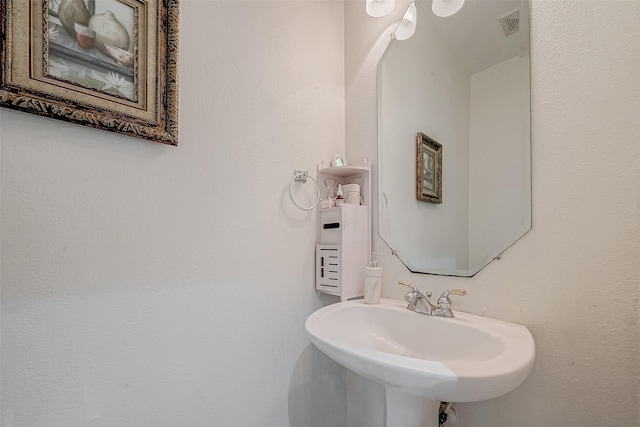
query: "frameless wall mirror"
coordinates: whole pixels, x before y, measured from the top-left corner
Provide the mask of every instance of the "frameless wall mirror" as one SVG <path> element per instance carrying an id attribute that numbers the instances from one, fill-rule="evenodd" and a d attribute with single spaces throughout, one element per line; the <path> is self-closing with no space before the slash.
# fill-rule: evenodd
<path id="1" fill-rule="evenodd" d="M 378 65 L 378 118 L 379 234 L 412 272 L 462 276 L 473 276 L 522 236 L 531 228 L 531 179 L 529 1 L 487 0 L 467 0 L 455 15 L 443 18 L 433 14 L 431 0 L 417 0 L 417 28 L 413 36 L 403 41 L 392 39 Z M 440 145 L 440 169 L 427 145 L 423 151 L 415 139 L 418 132 Z M 428 191 L 437 181 L 439 173 L 441 180 L 441 198 L 437 201 L 417 197 L 417 192 Z"/>

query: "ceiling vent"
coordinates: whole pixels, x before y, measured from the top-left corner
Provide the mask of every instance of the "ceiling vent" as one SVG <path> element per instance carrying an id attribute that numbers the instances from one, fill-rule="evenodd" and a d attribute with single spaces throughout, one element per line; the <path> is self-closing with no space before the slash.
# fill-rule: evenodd
<path id="1" fill-rule="evenodd" d="M 511 35 L 519 31 L 520 11 L 516 10 L 500 18 L 499 19 L 500 23 L 505 34 L 505 36 Z"/>

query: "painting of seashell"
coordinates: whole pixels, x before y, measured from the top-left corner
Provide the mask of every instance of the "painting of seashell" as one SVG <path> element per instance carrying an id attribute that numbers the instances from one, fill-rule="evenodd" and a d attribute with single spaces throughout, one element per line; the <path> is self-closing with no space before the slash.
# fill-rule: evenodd
<path id="1" fill-rule="evenodd" d="M 105 45 L 110 45 L 125 50 L 129 49 L 130 38 L 126 29 L 114 15 L 112 11 L 106 11 L 105 13 L 93 15 L 89 20 L 88 27 L 96 32 L 96 38 L 95 45 L 104 54 L 109 55 L 109 53 L 105 47 Z"/>

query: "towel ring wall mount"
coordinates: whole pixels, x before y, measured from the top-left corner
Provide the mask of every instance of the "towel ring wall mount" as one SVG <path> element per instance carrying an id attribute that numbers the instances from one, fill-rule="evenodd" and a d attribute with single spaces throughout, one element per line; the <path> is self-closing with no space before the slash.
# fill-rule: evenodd
<path id="1" fill-rule="evenodd" d="M 307 211 L 313 210 L 318 204 L 320 199 L 320 189 L 318 185 L 316 180 L 308 174 L 308 171 L 297 170 L 294 170 L 294 175 L 290 182 L 289 187 L 289 195 L 292 202 L 296 207 L 302 210 Z M 308 178 L 311 180 L 315 186 L 317 191 L 317 196 L 315 202 L 312 206 L 306 207 L 299 205 L 294 199 L 292 194 L 292 190 L 294 183 L 306 183 Z"/>

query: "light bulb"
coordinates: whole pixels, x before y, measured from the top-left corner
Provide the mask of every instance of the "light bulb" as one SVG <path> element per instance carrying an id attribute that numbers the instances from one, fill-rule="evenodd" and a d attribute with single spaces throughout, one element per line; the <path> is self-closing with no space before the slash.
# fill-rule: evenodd
<path id="1" fill-rule="evenodd" d="M 432 10 L 434 14 L 440 17 L 448 17 L 453 15 L 459 11 L 462 7 L 464 3 L 464 0 L 432 0 Z"/>
<path id="2" fill-rule="evenodd" d="M 366 0 L 366 10 L 367 14 L 373 17 L 381 17 L 386 15 L 390 13 L 394 9 L 395 5 L 395 0 Z"/>
<path id="3" fill-rule="evenodd" d="M 417 18 L 417 11 L 416 6 L 414 1 L 409 7 L 406 12 L 393 34 L 393 37 L 398 40 L 405 40 L 409 38 L 414 34 L 416 30 Z"/>

